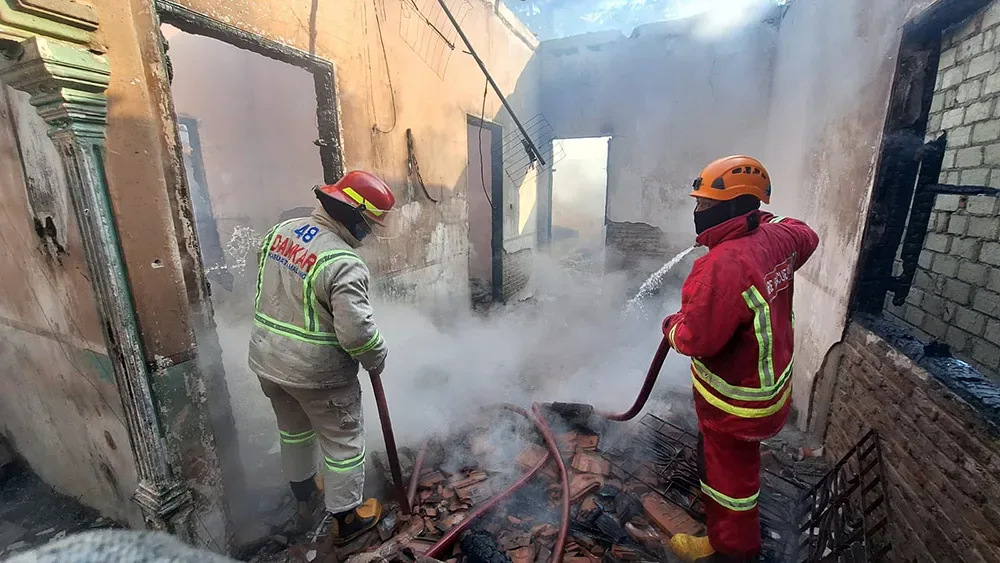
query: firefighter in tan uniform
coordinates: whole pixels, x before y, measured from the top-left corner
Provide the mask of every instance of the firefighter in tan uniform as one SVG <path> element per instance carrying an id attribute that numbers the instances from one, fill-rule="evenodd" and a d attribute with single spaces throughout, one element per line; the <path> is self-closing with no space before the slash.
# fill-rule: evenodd
<path id="1" fill-rule="evenodd" d="M 299 503 L 303 525 L 311 514 L 310 504 L 318 500 L 316 445 L 321 455 L 326 510 L 330 515 L 323 519 L 335 544 L 345 544 L 376 525 L 383 511 L 377 499 L 362 500 L 365 471 L 365 441 L 358 365 L 370 373 L 381 374 L 388 351 L 374 321 L 369 296 L 369 269 L 354 251 L 394 206 L 394 197 L 385 182 L 367 172 L 350 172 L 336 184 L 315 188 L 320 204 L 310 217 L 289 220 L 270 229 L 261 246 L 255 304 L 255 317 L 250 339 L 249 364 L 273 406 L 279 429 L 283 470 Z"/>

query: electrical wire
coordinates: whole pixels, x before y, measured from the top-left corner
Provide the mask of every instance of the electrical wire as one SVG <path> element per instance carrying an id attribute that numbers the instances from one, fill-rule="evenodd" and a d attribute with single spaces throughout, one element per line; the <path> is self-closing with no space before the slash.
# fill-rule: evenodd
<path id="1" fill-rule="evenodd" d="M 478 144 L 480 172 L 481 185 L 487 201 L 494 211 L 496 208 L 493 203 L 491 197 L 486 188 L 485 177 L 485 159 L 483 155 L 483 139 L 482 141 L 485 119 L 485 114 L 486 102 L 489 90 L 489 81 L 487 80 L 484 90 L 480 120 L 478 124 Z"/>
<path id="2" fill-rule="evenodd" d="M 394 89 L 392 81 L 387 52 L 384 40 L 377 2 L 377 0 L 372 0 L 373 10 L 378 32 L 379 41 L 382 50 L 388 84 L 389 85 L 390 99 L 392 110 L 392 126 L 387 130 L 383 130 L 379 127 L 376 119 L 373 127 L 375 131 L 384 134 L 388 134 L 395 130 L 397 123 L 397 113 Z M 369 73 L 372 74 L 371 61 L 369 57 Z M 373 118 L 375 117 L 373 112 Z"/>

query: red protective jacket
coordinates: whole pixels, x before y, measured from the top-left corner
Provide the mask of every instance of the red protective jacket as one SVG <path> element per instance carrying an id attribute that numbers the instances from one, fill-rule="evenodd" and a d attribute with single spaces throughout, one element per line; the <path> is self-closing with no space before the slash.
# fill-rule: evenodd
<path id="1" fill-rule="evenodd" d="M 691 367 L 696 407 L 700 425 L 744 440 L 764 440 L 776 434 L 786 422 L 791 402 L 791 377 L 794 341 L 792 303 L 794 272 L 808 260 L 818 246 L 818 235 L 803 222 L 756 211 L 708 229 L 697 238 L 698 243 L 709 248 L 708 254 L 697 260 L 682 289 L 681 311 L 665 320 L 663 330 L 674 350 L 693 359 Z"/>

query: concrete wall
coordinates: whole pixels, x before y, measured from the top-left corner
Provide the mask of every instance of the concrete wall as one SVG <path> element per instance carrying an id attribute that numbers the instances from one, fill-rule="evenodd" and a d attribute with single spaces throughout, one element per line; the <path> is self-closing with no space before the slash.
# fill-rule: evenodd
<path id="1" fill-rule="evenodd" d="M 887 313 L 915 329 L 921 338 L 946 342 L 954 354 L 995 378 L 1000 377 L 1000 225 L 1000 211 L 997 198 L 980 196 L 969 198 L 942 194 L 937 198 L 911 291 L 904 306 L 898 308 L 887 303 Z M 1000 45 L 996 42 L 1000 27 L 1000 2 L 992 2 L 988 8 L 947 33 L 942 39 L 942 50 L 927 136 L 934 139 L 944 131 L 948 138 L 940 182 L 952 184 L 1000 187 L 1000 108 L 996 101 L 1000 94 Z"/>
<path id="2" fill-rule="evenodd" d="M 780 214 L 802 218 L 821 236 L 819 250 L 796 277 L 795 307 L 797 318 L 795 387 L 793 393 L 801 426 L 805 426 L 815 379 L 832 347 L 842 339 L 849 311 L 849 303 L 872 190 L 904 23 L 935 3 L 928 0 L 892 0 L 873 2 L 862 0 L 792 2 L 780 26 L 764 149 L 760 152 L 771 173 L 774 189 L 771 209 Z"/>
<path id="3" fill-rule="evenodd" d="M 872 427 L 879 435 L 891 510 L 889 524 L 893 549 L 889 561 L 1000 561 L 1000 441 L 1000 428 L 996 424 L 1000 410 L 1000 395 L 994 393 L 991 407 L 964 400 L 949 385 L 976 385 L 976 375 L 957 372 L 938 363 L 928 366 L 922 360 L 920 366 L 899 350 L 900 340 L 891 343 L 855 322 L 847 331 L 827 434 L 827 455 L 832 461 L 840 458 Z M 953 380 L 939 378 L 955 372 Z M 921 353 L 919 345 L 907 351 Z"/>
<path id="4" fill-rule="evenodd" d="M 539 52 L 544 113 L 558 138 L 611 136 L 608 161 L 608 253 L 612 268 L 641 263 L 646 256 L 652 258 L 642 268 L 653 272 L 674 253 L 693 243 L 692 202 L 687 196 L 692 181 L 706 164 L 724 154 L 759 151 L 764 136 L 778 30 L 776 25 L 756 24 L 717 39 L 701 36 L 693 19 L 640 26 L 627 38 L 618 32 L 595 33 L 544 42 Z M 662 231 L 664 238 L 646 236 L 644 227 L 637 228 L 642 238 L 634 240 L 628 235 L 632 230 L 615 223 L 641 223 Z"/>
<path id="5" fill-rule="evenodd" d="M 136 485 L 134 461 L 112 368 L 103 340 L 94 297 L 76 223 L 65 187 L 61 162 L 55 147 L 46 135 L 47 126 L 28 103 L 27 95 L 0 85 L 0 250 L 0 269 L 3 273 L 0 298 L 0 431 L 46 483 L 121 522 L 137 525 L 143 521 L 130 499 Z M 35 220 L 51 219 L 51 228 L 36 229 Z"/>

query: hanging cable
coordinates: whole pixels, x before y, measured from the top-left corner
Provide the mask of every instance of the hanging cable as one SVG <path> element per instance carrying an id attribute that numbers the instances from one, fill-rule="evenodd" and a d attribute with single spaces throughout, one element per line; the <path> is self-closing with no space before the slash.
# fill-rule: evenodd
<path id="1" fill-rule="evenodd" d="M 392 111 L 392 126 L 387 130 L 383 130 L 379 127 L 376 119 L 373 128 L 377 133 L 388 134 L 395 130 L 397 123 L 397 114 L 394 90 L 389 65 L 388 57 L 383 35 L 377 2 L 377 0 L 373 0 L 372 4 L 374 11 L 374 15 L 377 27 L 379 41 L 383 55 L 390 96 L 390 100 Z M 369 74 L 373 73 L 369 57 Z"/>
<path id="2" fill-rule="evenodd" d="M 484 127 L 486 102 L 489 89 L 489 83 L 487 80 L 482 100 L 482 105 L 481 114 L 478 126 L 478 145 L 480 172 L 481 185 L 487 201 L 492 209 L 496 209 L 492 201 L 490 194 L 486 188 L 485 177 L 485 159 L 483 155 L 483 148 L 482 139 Z"/>

